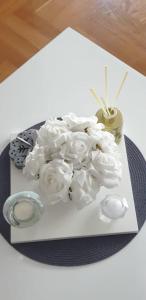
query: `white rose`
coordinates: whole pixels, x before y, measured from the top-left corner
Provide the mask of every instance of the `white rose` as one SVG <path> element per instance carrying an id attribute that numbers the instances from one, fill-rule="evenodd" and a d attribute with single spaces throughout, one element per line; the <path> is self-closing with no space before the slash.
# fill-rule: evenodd
<path id="1" fill-rule="evenodd" d="M 94 147 L 94 149 L 98 148 L 98 146 L 100 147 L 103 152 L 112 153 L 114 153 L 116 150 L 118 153 L 118 148 L 116 143 L 115 142 L 115 137 L 110 133 L 106 131 L 100 130 L 96 131 L 89 128 L 88 133 L 91 137 L 93 141 Z"/>
<path id="2" fill-rule="evenodd" d="M 66 123 L 68 127 L 70 130 L 75 132 L 79 131 L 83 131 L 87 128 L 90 127 L 94 127 L 97 123 L 98 120 L 96 116 L 88 117 L 79 117 L 72 113 L 69 114 L 64 116 L 63 119 Z"/>
<path id="3" fill-rule="evenodd" d="M 100 144 L 103 151 L 104 152 L 113 154 L 118 153 L 119 153 L 118 147 L 116 143 L 115 142 L 115 137 L 110 133 L 106 131 L 103 131 L 102 134 L 102 136 L 99 142 L 99 144 Z"/>
<path id="4" fill-rule="evenodd" d="M 103 153 L 102 151 L 98 150 L 92 152 L 92 161 L 93 165 L 96 170 L 97 174 L 100 176 L 102 185 L 108 188 L 111 188 L 119 184 L 120 181 L 122 176 L 122 165 L 116 153 L 115 152 L 115 156 L 113 152 L 112 154 L 108 153 Z"/>
<path id="5" fill-rule="evenodd" d="M 47 197 L 48 201 L 49 204 L 53 204 L 58 202 L 60 201 L 64 201 L 64 202 L 68 200 L 69 187 L 70 187 L 72 179 L 72 174 L 73 168 L 71 164 L 70 165 L 59 159 L 56 159 L 42 166 L 40 170 L 39 185 L 41 190 L 45 195 Z"/>
<path id="6" fill-rule="evenodd" d="M 47 125 L 45 126 L 53 126 L 62 127 L 66 127 L 66 122 L 61 118 L 51 117 L 53 118 L 48 118 L 50 119 L 46 120 L 45 124 Z"/>
<path id="7" fill-rule="evenodd" d="M 90 135 L 94 135 L 93 136 L 97 134 L 97 131 L 100 131 L 104 129 L 105 127 L 103 123 L 95 123 L 97 124 L 92 124 L 92 127 L 88 127 L 87 129 L 87 133 Z"/>
<path id="8" fill-rule="evenodd" d="M 45 162 L 45 158 L 44 151 L 43 147 L 40 147 L 36 144 L 32 152 L 29 152 L 28 156 L 26 158 L 25 162 L 25 166 L 23 170 L 24 175 L 31 179 L 37 179 L 37 174 L 38 176 L 40 168 Z"/>
<path id="9" fill-rule="evenodd" d="M 72 133 L 70 132 L 66 132 L 61 134 L 53 140 L 52 140 L 51 144 L 48 146 L 44 146 L 44 149 L 46 160 L 63 159 L 64 159 L 64 156 L 62 152 L 61 153 L 62 145 L 64 145 L 65 144 L 68 138 Z"/>
<path id="10" fill-rule="evenodd" d="M 87 205 L 91 203 L 95 200 L 96 200 L 96 196 L 99 191 L 100 187 L 100 183 L 99 183 L 97 178 L 94 176 L 94 172 L 92 172 L 92 170 L 87 171 L 82 169 L 83 170 L 76 170 L 74 173 L 71 186 L 71 190 L 70 194 L 72 201 L 76 204 L 78 208 L 82 208 Z"/>
<path id="11" fill-rule="evenodd" d="M 67 132 L 68 129 L 66 127 L 65 122 L 55 119 L 55 121 L 51 120 L 46 121 L 46 123 L 42 126 L 38 132 L 38 134 L 37 143 L 41 146 L 51 146 L 53 141 L 53 144 L 58 137 L 59 139 L 60 134 Z"/>
<path id="12" fill-rule="evenodd" d="M 66 137 L 66 142 L 61 146 L 60 155 L 66 160 L 73 163 L 74 168 L 79 168 L 83 165 L 87 165 L 85 164 L 88 163 L 91 158 L 91 151 L 90 151 L 92 146 L 91 141 L 91 139 L 86 133 L 82 132 L 78 132 L 76 133 L 75 132 L 68 134 Z"/>

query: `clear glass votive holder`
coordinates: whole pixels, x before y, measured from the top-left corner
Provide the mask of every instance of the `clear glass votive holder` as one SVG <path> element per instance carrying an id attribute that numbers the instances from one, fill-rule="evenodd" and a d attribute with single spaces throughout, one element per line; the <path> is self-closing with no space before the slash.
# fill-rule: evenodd
<path id="1" fill-rule="evenodd" d="M 99 207 L 99 219 L 104 222 L 107 223 L 124 217 L 128 209 L 128 204 L 126 198 L 119 195 L 113 194 L 115 195 L 106 195 L 104 199 L 100 202 Z"/>
<path id="2" fill-rule="evenodd" d="M 12 226 L 22 228 L 26 227 L 31 226 L 36 223 L 40 219 L 42 214 L 44 210 L 44 206 L 40 199 L 40 197 L 38 194 L 31 191 L 22 191 L 24 192 L 19 192 L 14 194 L 7 198 L 7 199 L 4 204 L 3 209 L 3 214 L 6 221 Z"/>

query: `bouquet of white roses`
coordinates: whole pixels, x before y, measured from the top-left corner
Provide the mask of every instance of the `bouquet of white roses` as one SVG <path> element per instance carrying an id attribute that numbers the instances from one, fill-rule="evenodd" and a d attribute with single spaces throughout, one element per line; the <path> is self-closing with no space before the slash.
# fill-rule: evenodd
<path id="1" fill-rule="evenodd" d="M 78 117 L 74 114 L 71 113 L 60 118 L 51 118 L 42 126 L 38 132 L 37 140 L 33 151 L 28 154 L 25 161 L 24 174 L 30 178 L 38 181 L 41 191 L 44 193 L 50 204 L 56 203 L 60 201 L 74 201 L 78 206 L 82 207 L 90 203 L 95 200 L 101 186 L 111 188 L 119 184 L 121 177 L 122 171 L 118 148 L 114 140 L 114 136 L 108 132 L 103 131 L 104 125 L 100 123 L 97 123 L 97 117 Z"/>

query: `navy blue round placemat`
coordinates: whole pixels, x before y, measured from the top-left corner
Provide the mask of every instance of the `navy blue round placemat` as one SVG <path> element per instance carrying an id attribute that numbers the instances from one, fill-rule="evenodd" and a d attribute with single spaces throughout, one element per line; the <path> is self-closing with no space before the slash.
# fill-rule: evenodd
<path id="1" fill-rule="evenodd" d="M 10 244 L 10 226 L 5 221 L 2 214 L 3 205 L 6 199 L 10 194 L 10 163 L 8 155 L 9 147 L 7 146 L 0 156 L 0 232 L 10 245 L 22 254 L 36 261 L 47 264 L 63 266 L 74 266 L 88 264 L 102 260 L 116 253 L 124 247 L 134 238 L 136 234 L 129 234 L 94 237 L 66 239 L 62 240 L 34 242 L 30 243 Z M 130 171 L 134 198 L 139 229 L 141 228 L 146 218 L 146 164 L 145 160 L 140 152 L 133 142 L 129 138 L 125 137 L 128 160 Z M 36 128 L 41 125 L 39 123 Z"/>

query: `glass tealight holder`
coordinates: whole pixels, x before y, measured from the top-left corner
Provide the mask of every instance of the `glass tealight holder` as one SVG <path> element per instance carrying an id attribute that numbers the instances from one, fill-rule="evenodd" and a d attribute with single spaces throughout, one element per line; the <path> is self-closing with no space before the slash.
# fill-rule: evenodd
<path id="1" fill-rule="evenodd" d="M 99 207 L 99 219 L 104 222 L 107 223 L 124 217 L 128 209 L 128 204 L 126 198 L 123 197 L 119 195 L 113 194 L 115 195 L 108 195 L 100 202 Z"/>
<path id="2" fill-rule="evenodd" d="M 3 213 L 4 217 L 7 222 L 12 226 L 22 228 L 26 227 L 31 226 L 36 223 L 40 219 L 42 214 L 44 210 L 44 206 L 40 199 L 39 195 L 38 194 L 31 191 L 22 191 L 24 192 L 19 192 L 8 197 L 5 203 L 4 202 Z"/>
<path id="3" fill-rule="evenodd" d="M 105 125 L 105 129 L 104 130 L 109 132 L 113 134 L 115 137 L 115 141 L 118 145 L 120 143 L 122 136 L 123 121 L 123 117 L 121 112 L 118 108 L 114 107 L 109 107 L 108 109 L 110 114 L 105 114 L 102 109 L 98 110 L 96 114 L 99 123 L 103 123 Z"/>

